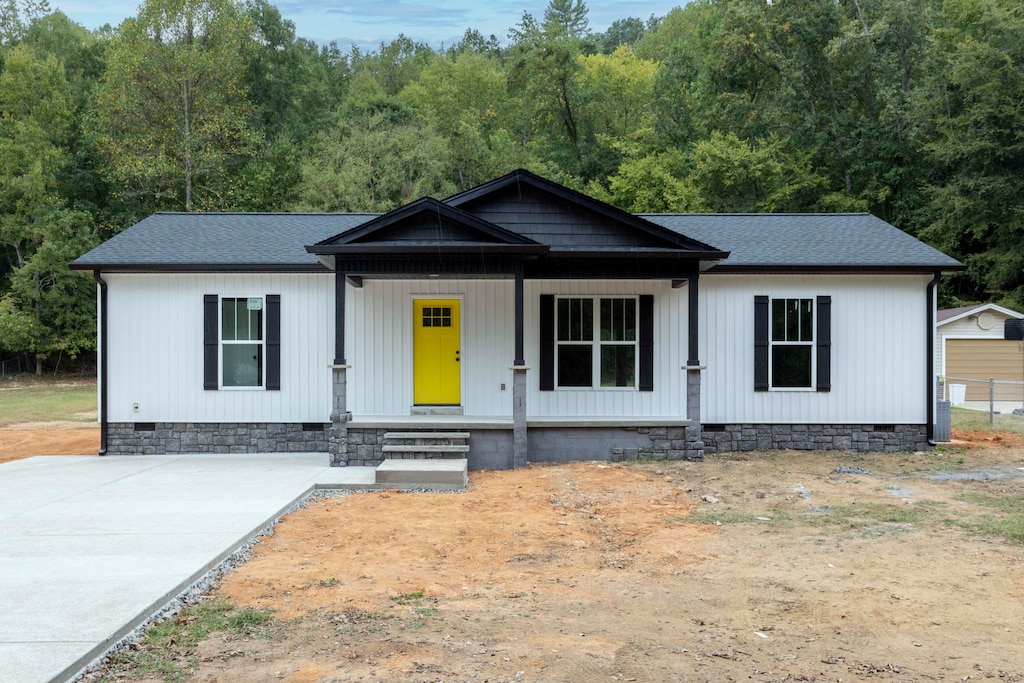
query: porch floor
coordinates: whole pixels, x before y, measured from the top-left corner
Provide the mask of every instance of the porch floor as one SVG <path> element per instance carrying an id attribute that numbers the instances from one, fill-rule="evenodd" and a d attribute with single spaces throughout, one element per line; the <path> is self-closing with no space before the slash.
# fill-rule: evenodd
<path id="1" fill-rule="evenodd" d="M 512 417 L 498 416 L 429 415 L 397 415 L 395 416 L 356 416 L 346 424 L 347 427 L 357 429 L 430 429 L 435 428 L 452 429 L 456 428 L 509 430 L 513 428 Z M 638 416 L 628 417 L 560 416 L 556 417 L 527 417 L 527 428 L 547 428 L 642 427 L 679 427 L 694 426 L 694 422 L 681 417 L 652 417 Z"/>

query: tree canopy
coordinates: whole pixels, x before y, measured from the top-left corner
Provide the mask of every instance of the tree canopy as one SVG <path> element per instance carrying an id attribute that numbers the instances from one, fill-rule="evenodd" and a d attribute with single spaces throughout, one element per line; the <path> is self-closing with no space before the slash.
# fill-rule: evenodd
<path id="1" fill-rule="evenodd" d="M 66 268 L 73 257 L 155 210 L 385 211 L 426 194 L 447 195 L 522 166 L 632 211 L 870 211 L 966 262 L 968 272 L 946 280 L 940 291 L 944 305 L 991 301 L 1024 310 L 1024 4 L 1015 0 L 694 0 L 660 17 L 622 17 L 596 30 L 584 0 L 552 0 L 538 17 L 526 12 L 503 40 L 469 27 L 456 44 L 435 48 L 402 34 L 370 51 L 304 40 L 269 0 L 148 0 L 121 25 L 88 32 L 41 0 L 0 0 L 0 356 L 21 353 L 38 364 L 94 347 L 92 281 Z"/>

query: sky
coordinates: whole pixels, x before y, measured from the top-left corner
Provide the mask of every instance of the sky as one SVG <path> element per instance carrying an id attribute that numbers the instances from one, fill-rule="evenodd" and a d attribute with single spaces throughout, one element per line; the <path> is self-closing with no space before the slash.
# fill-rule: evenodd
<path id="1" fill-rule="evenodd" d="M 271 1 L 285 18 L 295 23 L 297 36 L 323 43 L 337 41 L 344 52 L 352 43 L 363 49 L 374 49 L 402 33 L 416 41 L 425 42 L 435 48 L 456 42 L 468 28 L 475 28 L 486 37 L 493 34 L 504 44 L 507 40 L 508 29 L 517 23 L 525 10 L 541 20 L 548 0 L 279 0 Z M 50 0 L 51 7 L 62 11 L 72 20 L 90 29 L 96 29 L 108 23 L 115 27 L 125 18 L 136 15 L 139 0 Z M 663 16 L 675 6 L 685 4 L 685 0 L 588 0 L 590 28 L 596 32 L 604 31 L 614 20 L 633 16 L 646 19 L 652 15 Z"/>

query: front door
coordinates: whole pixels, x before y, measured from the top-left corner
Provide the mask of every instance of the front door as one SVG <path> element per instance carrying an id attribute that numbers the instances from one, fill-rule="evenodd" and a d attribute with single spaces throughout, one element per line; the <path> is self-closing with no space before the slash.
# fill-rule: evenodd
<path id="1" fill-rule="evenodd" d="M 418 405 L 460 405 L 460 301 L 456 299 L 415 299 L 414 304 L 414 403 Z"/>

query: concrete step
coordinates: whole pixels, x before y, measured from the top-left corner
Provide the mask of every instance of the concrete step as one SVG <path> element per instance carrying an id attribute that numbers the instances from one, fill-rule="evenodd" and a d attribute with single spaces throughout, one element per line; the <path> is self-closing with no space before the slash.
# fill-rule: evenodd
<path id="1" fill-rule="evenodd" d="M 385 459 L 375 470 L 375 480 L 378 485 L 394 488 L 426 488 L 438 490 L 464 490 L 468 484 L 468 459 L 456 459 L 403 460 Z"/>
<path id="2" fill-rule="evenodd" d="M 384 436 L 384 440 L 407 440 L 411 439 L 424 440 L 439 440 L 443 439 L 450 440 L 468 440 L 471 435 L 469 432 L 443 432 L 421 431 L 413 432 L 387 432 Z"/>
<path id="3" fill-rule="evenodd" d="M 390 444 L 382 446 L 382 450 L 385 454 L 390 453 L 408 453 L 439 454 L 463 454 L 469 452 L 469 446 L 462 444 Z"/>

